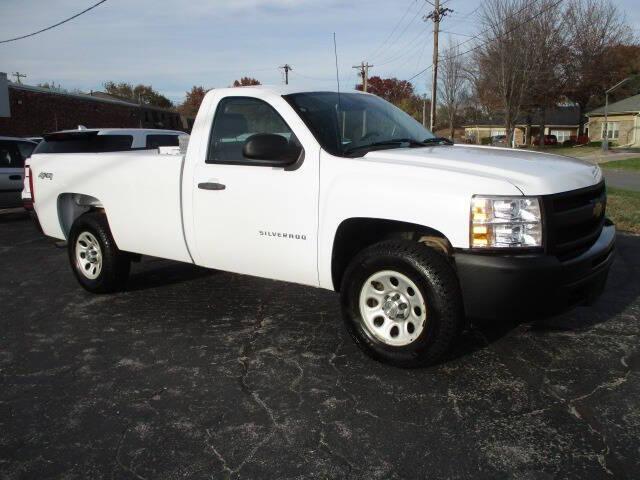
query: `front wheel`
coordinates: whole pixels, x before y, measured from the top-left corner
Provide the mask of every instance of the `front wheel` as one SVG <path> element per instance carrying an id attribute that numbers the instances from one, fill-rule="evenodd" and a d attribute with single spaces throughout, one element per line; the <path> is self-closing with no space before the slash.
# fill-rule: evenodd
<path id="1" fill-rule="evenodd" d="M 462 299 L 456 273 L 445 256 L 423 245 L 408 241 L 386 241 L 368 247 L 356 256 L 347 269 L 341 286 L 342 308 L 347 329 L 356 342 L 365 352 L 376 360 L 402 367 L 415 367 L 435 363 L 447 353 L 462 328 L 464 319 Z"/>
<path id="2" fill-rule="evenodd" d="M 110 293 L 124 289 L 130 270 L 130 255 L 120 251 L 117 247 L 110 231 L 106 217 L 102 212 L 91 212 L 80 216 L 74 223 L 69 236 L 68 247 L 69 260 L 74 273 L 81 286 L 92 293 Z"/>

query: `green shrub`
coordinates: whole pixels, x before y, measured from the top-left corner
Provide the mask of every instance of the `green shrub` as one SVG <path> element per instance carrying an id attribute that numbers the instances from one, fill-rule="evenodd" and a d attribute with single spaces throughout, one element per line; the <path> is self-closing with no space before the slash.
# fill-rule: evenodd
<path id="1" fill-rule="evenodd" d="M 602 141 L 592 141 L 587 145 L 594 147 L 601 147 L 602 145 Z M 609 141 L 608 144 L 610 149 L 617 146 L 617 142 L 613 141 Z"/>
<path id="2" fill-rule="evenodd" d="M 482 137 L 481 140 L 481 145 L 491 145 L 491 137 Z"/>

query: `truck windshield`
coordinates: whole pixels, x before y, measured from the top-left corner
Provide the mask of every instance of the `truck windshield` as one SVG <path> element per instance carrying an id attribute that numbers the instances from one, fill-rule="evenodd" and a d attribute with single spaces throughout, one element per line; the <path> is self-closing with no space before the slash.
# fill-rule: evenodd
<path id="1" fill-rule="evenodd" d="M 435 136 L 412 117 L 390 103 L 376 96 L 356 93 L 312 92 L 285 95 L 283 98 L 293 107 L 325 150 L 334 155 L 348 157 L 365 155 L 366 151 L 411 146 L 424 146 L 428 144 L 437 144 Z"/>

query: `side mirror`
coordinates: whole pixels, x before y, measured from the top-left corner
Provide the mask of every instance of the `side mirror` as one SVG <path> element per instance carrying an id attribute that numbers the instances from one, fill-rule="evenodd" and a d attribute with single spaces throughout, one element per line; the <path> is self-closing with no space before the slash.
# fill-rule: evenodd
<path id="1" fill-rule="evenodd" d="M 261 164 L 278 167 L 285 167 L 290 165 L 297 160 L 301 152 L 301 148 L 290 145 L 286 138 L 281 135 L 273 134 L 255 134 L 246 139 L 243 149 L 243 156 L 246 158 L 256 160 Z"/>

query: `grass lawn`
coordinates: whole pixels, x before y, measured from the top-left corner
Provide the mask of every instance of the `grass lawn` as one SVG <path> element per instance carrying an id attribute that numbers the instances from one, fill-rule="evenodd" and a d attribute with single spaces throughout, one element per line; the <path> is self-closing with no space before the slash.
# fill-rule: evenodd
<path id="1" fill-rule="evenodd" d="M 612 187 L 607 187 L 607 215 L 615 223 L 618 230 L 632 232 L 640 235 L 640 192 L 619 189 Z"/>
<path id="2" fill-rule="evenodd" d="M 599 165 L 601 168 L 634 171 L 640 172 L 640 157 L 636 157 L 638 158 L 633 158 L 608 162 L 600 163 Z"/>

